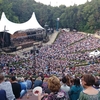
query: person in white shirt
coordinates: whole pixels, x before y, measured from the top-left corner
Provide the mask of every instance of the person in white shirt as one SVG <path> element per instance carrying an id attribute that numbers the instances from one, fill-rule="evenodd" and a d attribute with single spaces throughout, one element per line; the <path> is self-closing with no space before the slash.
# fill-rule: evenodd
<path id="1" fill-rule="evenodd" d="M 4 78 L 4 77 L 1 73 L 0 75 L 0 91 L 1 89 L 5 90 L 6 94 L 7 100 L 15 100 L 15 95 L 13 94 L 12 87 L 10 81 L 6 81 L 5 83 Z"/>
<path id="2" fill-rule="evenodd" d="M 67 80 L 65 76 L 64 76 L 61 81 L 62 81 L 62 84 L 60 89 L 65 92 L 67 96 L 69 96 L 68 93 L 69 95 L 70 87 L 66 84 L 67 82 Z"/>

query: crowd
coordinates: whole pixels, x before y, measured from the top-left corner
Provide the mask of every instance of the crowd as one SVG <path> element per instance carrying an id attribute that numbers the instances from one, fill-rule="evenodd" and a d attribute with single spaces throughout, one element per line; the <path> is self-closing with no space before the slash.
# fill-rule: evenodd
<path id="1" fill-rule="evenodd" d="M 68 75 L 65 75 L 61 78 L 60 78 L 54 75 L 47 77 L 48 76 L 43 77 L 39 76 L 33 81 L 31 79 L 27 78 L 16 78 L 15 76 L 11 76 L 10 75 L 9 80 L 5 80 L 3 75 L 1 73 L 0 76 L 0 99 L 3 100 L 18 100 L 22 99 L 24 95 L 28 94 L 27 91 L 31 89 L 35 90 L 33 93 L 34 95 L 38 94 L 38 100 L 92 100 L 99 100 L 100 98 L 100 86 L 99 88 L 100 82 L 100 78 L 96 77 L 93 75 L 89 73 L 87 74 L 85 73 L 84 75 L 83 73 L 81 77 L 74 76 L 76 77 L 72 77 Z M 37 87 L 41 87 L 42 89 L 42 95 L 40 91 L 41 90 L 36 90 L 36 89 Z"/>
<path id="2" fill-rule="evenodd" d="M 71 89 L 74 88 L 73 85 L 76 85 L 81 86 L 80 91 L 81 92 L 82 91 L 84 90 L 82 86 L 80 84 L 82 83 L 74 83 L 74 81 L 80 82 L 79 81 L 78 79 L 81 79 L 83 74 L 84 74 L 88 73 L 93 75 L 98 82 L 99 80 L 100 82 L 100 56 L 96 57 L 89 57 L 89 53 L 94 50 L 99 49 L 100 49 L 100 45 L 99 38 L 96 38 L 91 35 L 82 34 L 77 32 L 61 32 L 58 37 L 52 45 L 50 45 L 44 46 L 40 48 L 38 53 L 35 54 L 35 59 L 34 59 L 34 55 L 29 52 L 27 52 L 27 57 L 22 58 L 20 55 L 16 54 L 17 55 L 1 54 L 0 57 L 0 72 L 6 78 L 5 80 L 8 81 L 9 81 L 9 77 L 11 78 L 13 75 L 15 78 L 14 82 L 15 81 L 16 81 L 19 83 L 24 83 L 25 89 L 21 89 L 18 98 L 22 98 L 25 93 L 26 95 L 27 89 L 31 89 L 36 87 L 34 86 L 40 86 L 43 88 L 43 79 L 48 78 L 47 80 L 49 80 L 48 76 L 49 77 L 53 75 L 57 76 L 58 79 L 55 78 L 57 77 L 52 77 L 56 80 L 60 79 L 60 85 L 56 92 L 58 91 L 58 89 L 63 89 L 61 82 L 68 85 L 67 89 L 68 88 L 70 92 L 67 91 L 68 93 L 69 98 L 72 100 L 76 100 L 79 98 L 79 94 L 81 93 L 78 94 L 77 99 L 72 99 L 75 98 L 71 96 Z M 50 88 L 45 91 L 49 93 L 51 92 L 55 92 Z M 29 87 L 30 88 L 28 88 L 27 81 L 27 80 L 31 81 Z M 13 96 L 13 98 L 7 100 L 13 100 L 17 97 Z M 94 82 L 89 85 L 90 86 L 95 85 Z M 10 83 L 12 84 L 13 83 L 10 79 Z M 42 77 L 37 79 L 35 78 L 40 77 L 40 76 Z M 38 82 L 37 83 L 37 80 L 41 80 Z M 4 81 L 4 77 L 2 80 L 3 81 Z M 87 94 L 87 91 L 83 92 L 85 93 L 86 92 Z M 81 100 L 85 100 L 83 99 L 78 99 Z M 34 61 L 32 60 L 35 60 L 35 64 Z M 36 84 L 38 83 L 40 83 L 37 85 Z M 100 83 L 99 81 L 99 85 L 100 85 Z M 0 89 L 2 89 L 1 86 Z M 97 91 L 96 94 L 98 94 Z M 40 82 L 41 81 L 42 79 L 42 82 Z M 85 94 L 80 94 L 83 95 Z M 65 77 L 66 75 L 66 79 Z M 28 80 L 27 78 L 28 76 Z M 1 81 L 0 83 L 1 85 Z"/>

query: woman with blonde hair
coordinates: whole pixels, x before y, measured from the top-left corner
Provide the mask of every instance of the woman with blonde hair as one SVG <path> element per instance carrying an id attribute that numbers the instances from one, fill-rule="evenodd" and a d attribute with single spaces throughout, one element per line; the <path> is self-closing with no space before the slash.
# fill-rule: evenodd
<path id="1" fill-rule="evenodd" d="M 42 82 L 43 84 L 42 79 L 39 75 L 39 78 L 38 76 L 34 82 L 34 84 L 33 88 L 37 87 L 38 86 L 42 87 Z"/>
<path id="2" fill-rule="evenodd" d="M 61 86 L 59 78 L 55 77 L 57 76 L 53 76 L 49 78 L 48 81 L 48 88 L 50 89 L 51 93 L 49 94 L 44 94 L 42 97 L 39 93 L 38 97 L 38 100 L 67 100 L 67 98 L 65 96 L 64 92 L 60 92 L 60 88 Z"/>
<path id="3" fill-rule="evenodd" d="M 81 81 L 84 88 L 84 89 L 80 94 L 79 100 L 100 100 L 100 91 L 99 91 L 92 86 L 95 84 L 95 77 L 93 75 L 89 74 L 84 74 L 82 77 Z"/>

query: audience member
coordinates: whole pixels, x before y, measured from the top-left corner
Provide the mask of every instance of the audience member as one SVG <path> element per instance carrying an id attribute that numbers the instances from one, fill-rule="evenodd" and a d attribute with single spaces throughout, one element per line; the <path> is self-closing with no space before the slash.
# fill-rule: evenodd
<path id="1" fill-rule="evenodd" d="M 93 75 L 89 74 L 84 74 L 81 80 L 82 82 L 82 86 L 83 84 L 84 89 L 80 94 L 79 100 L 100 100 L 100 91 L 99 91 L 92 86 L 95 84 L 95 77 Z"/>
<path id="2" fill-rule="evenodd" d="M 80 79 L 79 78 L 75 78 L 74 81 L 74 85 L 72 85 L 69 92 L 70 100 L 78 100 L 80 93 L 83 89 L 83 88 L 80 83 Z"/>
<path id="3" fill-rule="evenodd" d="M 42 82 L 43 84 L 41 77 L 40 76 L 37 78 L 36 79 L 34 82 L 34 84 L 33 88 L 37 87 L 38 86 L 42 87 Z"/>
<path id="4" fill-rule="evenodd" d="M 27 92 L 27 84 L 24 79 L 23 76 L 20 80 L 19 78 L 19 83 L 21 86 L 20 98 L 24 98 L 23 97 Z"/>
<path id="5" fill-rule="evenodd" d="M 17 81 L 15 76 L 12 76 L 11 79 L 12 89 L 16 99 L 20 98 L 21 86 Z"/>
<path id="6" fill-rule="evenodd" d="M 5 83 L 4 77 L 1 73 L 0 76 L 0 91 L 1 89 L 5 90 L 6 94 L 7 100 L 15 100 L 15 95 L 13 93 L 12 87 L 10 81 L 6 81 Z"/>
<path id="7" fill-rule="evenodd" d="M 6 94 L 5 90 L 0 90 L 0 100 L 7 100 Z"/>
<path id="8" fill-rule="evenodd" d="M 66 93 L 68 96 L 69 90 L 70 92 L 70 87 L 66 84 L 67 82 L 67 80 L 65 76 L 62 78 L 62 84 L 60 89 Z"/>
<path id="9" fill-rule="evenodd" d="M 59 100 L 68 100 L 68 98 L 64 92 L 60 92 L 60 88 L 61 86 L 59 78 L 55 77 L 57 76 L 53 76 L 49 78 L 48 81 L 48 87 L 51 91 L 51 93 L 49 94 L 44 94 L 42 97 L 39 93 L 38 98 L 38 100 L 46 100 L 44 99 L 49 100 L 58 100 L 59 97 Z"/>

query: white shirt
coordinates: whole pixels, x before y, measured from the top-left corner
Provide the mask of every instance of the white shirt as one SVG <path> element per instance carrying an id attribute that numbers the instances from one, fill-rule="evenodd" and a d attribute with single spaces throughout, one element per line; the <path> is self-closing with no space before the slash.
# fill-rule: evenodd
<path id="1" fill-rule="evenodd" d="M 63 91 L 68 93 L 70 91 L 70 87 L 66 85 L 63 84 L 61 87 L 61 91 L 62 89 Z"/>
<path id="2" fill-rule="evenodd" d="M 4 82 L 0 83 L 0 89 L 2 89 L 6 91 L 6 96 L 8 100 L 14 100 L 15 96 L 14 96 L 11 84 L 9 81 L 5 82 L 3 81 Z"/>

